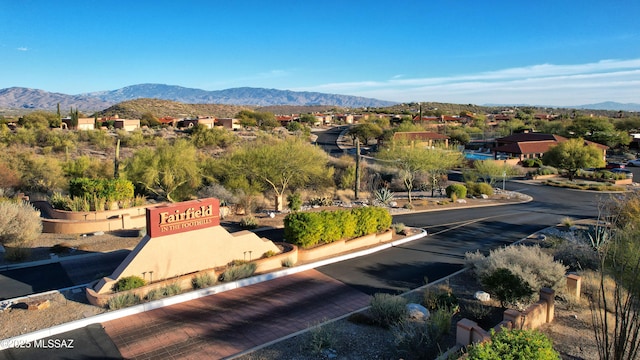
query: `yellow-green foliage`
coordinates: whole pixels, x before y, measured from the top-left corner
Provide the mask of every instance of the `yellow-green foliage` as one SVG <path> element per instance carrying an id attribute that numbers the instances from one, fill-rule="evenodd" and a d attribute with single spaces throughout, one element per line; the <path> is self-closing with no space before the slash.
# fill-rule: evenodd
<path id="1" fill-rule="evenodd" d="M 129 276 L 120 279 L 113 285 L 112 290 L 115 292 L 125 291 L 141 287 L 147 284 L 145 280 L 137 276 Z"/>
<path id="2" fill-rule="evenodd" d="M 552 341 L 546 336 L 539 331 L 531 330 L 512 330 L 504 329 L 497 333 L 492 329 L 492 340 L 474 345 L 469 348 L 468 360 L 477 360 L 481 359 L 486 360 L 519 359 L 536 360 L 543 360 L 560 359 L 559 354 L 554 350 Z"/>
<path id="3" fill-rule="evenodd" d="M 445 190 L 448 197 L 452 199 L 456 198 L 457 199 L 463 199 L 466 197 L 467 193 L 467 189 L 464 185 L 460 184 L 452 184 L 448 186 L 447 186 Z"/>
<path id="4" fill-rule="evenodd" d="M 284 220 L 285 229 L 284 230 L 285 240 L 302 247 L 311 247 L 323 243 L 328 243 L 339 240 L 362 236 L 386 230 L 391 226 L 392 219 L 389 213 L 386 209 L 375 207 L 367 207 L 348 210 L 327 211 L 317 212 L 298 212 L 289 214 Z"/>

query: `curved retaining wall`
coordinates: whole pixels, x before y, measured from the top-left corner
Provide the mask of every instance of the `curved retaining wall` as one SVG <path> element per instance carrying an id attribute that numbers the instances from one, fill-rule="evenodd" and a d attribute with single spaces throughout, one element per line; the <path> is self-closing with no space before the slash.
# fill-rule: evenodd
<path id="1" fill-rule="evenodd" d="M 146 208 L 160 205 L 162 204 L 152 204 L 124 209 L 101 211 L 77 212 L 54 209 L 47 201 L 36 201 L 31 204 L 36 208 L 44 215 L 49 218 L 42 218 L 43 233 L 76 234 L 91 233 L 99 231 L 109 231 L 142 228 L 146 227 Z"/>

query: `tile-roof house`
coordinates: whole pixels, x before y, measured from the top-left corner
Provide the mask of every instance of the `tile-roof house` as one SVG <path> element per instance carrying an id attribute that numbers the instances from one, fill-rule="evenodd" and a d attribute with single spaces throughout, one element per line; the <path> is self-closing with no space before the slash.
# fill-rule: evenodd
<path id="1" fill-rule="evenodd" d="M 398 132 L 394 133 L 393 140 L 396 141 L 404 141 L 412 143 L 413 145 L 432 146 L 436 143 L 441 143 L 448 147 L 449 136 L 433 132 L 421 131 L 416 132 Z"/>
<path id="2" fill-rule="evenodd" d="M 493 154 L 501 153 L 505 153 L 510 157 L 522 160 L 532 158 L 540 158 L 552 146 L 568 140 L 567 138 L 553 134 L 531 133 L 519 133 L 496 139 L 496 145 L 492 150 Z M 603 158 L 606 158 L 606 152 L 608 146 L 585 140 L 585 146 L 589 145 L 593 145 L 600 149 L 603 153 Z"/>

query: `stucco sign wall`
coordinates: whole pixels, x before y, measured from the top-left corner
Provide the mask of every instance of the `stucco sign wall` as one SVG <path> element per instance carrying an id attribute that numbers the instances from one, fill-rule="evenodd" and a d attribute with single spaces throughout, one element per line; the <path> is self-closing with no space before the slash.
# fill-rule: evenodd
<path id="1" fill-rule="evenodd" d="M 207 198 L 156 207 L 154 208 L 147 208 L 147 233 L 151 238 L 185 232 L 209 227 L 218 226 L 220 222 L 219 215 L 219 200 L 214 198 Z"/>

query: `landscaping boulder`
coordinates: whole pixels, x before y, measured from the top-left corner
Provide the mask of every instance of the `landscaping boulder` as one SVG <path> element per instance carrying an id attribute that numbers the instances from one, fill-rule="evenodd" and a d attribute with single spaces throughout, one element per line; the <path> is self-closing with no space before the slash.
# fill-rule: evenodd
<path id="1" fill-rule="evenodd" d="M 474 298 L 482 302 L 486 302 L 490 300 L 490 294 L 487 293 L 483 291 L 477 291 L 476 293 L 475 291 Z"/>
<path id="2" fill-rule="evenodd" d="M 406 305 L 406 307 L 408 312 L 408 316 L 410 320 L 426 321 L 430 316 L 429 310 L 423 306 L 419 304 L 414 303 L 410 303 Z"/>
<path id="3" fill-rule="evenodd" d="M 482 194 L 480 195 L 482 199 L 487 199 L 490 197 L 486 194 Z"/>

